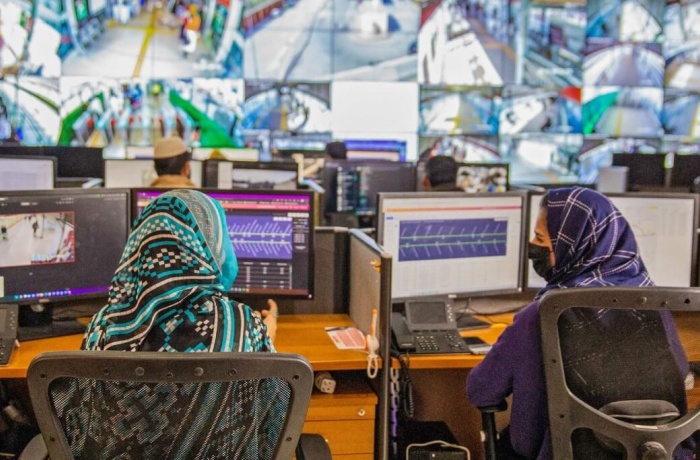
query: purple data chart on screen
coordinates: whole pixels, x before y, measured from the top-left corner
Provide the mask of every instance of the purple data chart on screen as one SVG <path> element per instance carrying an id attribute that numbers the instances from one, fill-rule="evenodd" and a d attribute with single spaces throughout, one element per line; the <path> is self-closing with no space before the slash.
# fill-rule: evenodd
<path id="1" fill-rule="evenodd" d="M 478 219 L 430 220 L 404 221 L 400 223 L 399 253 L 399 261 L 435 260 L 446 259 L 484 257 L 502 256 L 506 254 L 507 233 L 507 221 L 490 218 Z"/>
<path id="2" fill-rule="evenodd" d="M 237 257 L 243 259 L 265 259 L 292 260 L 292 242 L 293 224 L 292 220 L 281 220 L 287 218 L 276 218 L 265 216 L 254 216 L 238 215 L 236 216 L 227 216 L 227 225 L 230 237 Z"/>

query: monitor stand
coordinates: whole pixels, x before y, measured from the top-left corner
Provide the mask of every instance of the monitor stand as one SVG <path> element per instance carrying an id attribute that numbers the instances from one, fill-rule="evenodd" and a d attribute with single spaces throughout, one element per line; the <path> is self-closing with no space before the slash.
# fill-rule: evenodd
<path id="1" fill-rule="evenodd" d="M 53 308 L 51 305 L 39 304 L 19 305 L 19 325 L 17 338 L 20 342 L 25 341 L 56 337 L 79 334 L 83 334 L 86 330 L 86 326 L 76 320 L 53 320 Z"/>
<path id="2" fill-rule="evenodd" d="M 454 316 L 457 327 L 460 330 L 481 329 L 490 327 L 491 323 L 474 317 L 473 314 L 468 311 L 468 300 L 462 300 L 453 298 L 450 299 L 452 311 Z"/>

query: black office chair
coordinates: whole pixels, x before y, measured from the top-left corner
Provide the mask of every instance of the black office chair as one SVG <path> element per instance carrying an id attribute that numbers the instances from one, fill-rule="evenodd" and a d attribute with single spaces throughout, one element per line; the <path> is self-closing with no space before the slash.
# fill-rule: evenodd
<path id="1" fill-rule="evenodd" d="M 308 362 L 299 355 L 268 353 L 186 353 L 77 351 L 44 353 L 33 360 L 28 371 L 28 385 L 37 420 L 51 459 L 86 458 L 157 458 L 290 459 L 296 450 L 297 459 L 331 459 L 327 443 L 318 435 L 301 435 L 313 385 L 313 372 Z"/>
<path id="2" fill-rule="evenodd" d="M 700 290 L 683 288 L 606 287 L 566 289 L 547 292 L 540 302 L 540 322 L 553 458 L 563 460 L 576 458 L 617 459 L 670 459 L 676 446 L 700 429 L 700 407 L 682 417 L 679 409 L 685 405 L 685 390 L 683 378 L 679 375 L 658 311 L 700 311 Z M 485 447 L 488 459 L 496 459 L 495 442 L 496 436 L 493 412 L 506 407 L 482 409 L 485 433 Z M 609 329 L 599 327 L 601 323 L 622 314 L 626 320 L 612 335 Z M 635 310 L 635 316 L 629 317 L 629 310 Z M 603 316 L 601 309 L 607 309 Z"/>

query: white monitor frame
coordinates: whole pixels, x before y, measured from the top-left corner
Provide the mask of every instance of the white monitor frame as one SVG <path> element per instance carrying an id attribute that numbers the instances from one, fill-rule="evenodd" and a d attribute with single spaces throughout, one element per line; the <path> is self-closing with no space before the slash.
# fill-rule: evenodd
<path id="1" fill-rule="evenodd" d="M 632 228 L 643 260 L 652 280 L 657 286 L 672 287 L 689 287 L 698 285 L 697 262 L 698 235 L 697 230 L 700 224 L 700 196 L 689 193 L 605 193 L 627 220 Z M 652 235 L 640 234 L 640 230 L 645 228 L 650 232 L 656 231 L 658 226 L 669 222 L 668 215 L 664 216 L 659 212 L 669 212 L 668 206 L 671 200 L 684 202 L 693 207 L 692 216 L 686 216 L 686 223 L 692 232 L 691 241 L 682 242 L 667 235 L 661 239 L 667 242 L 662 248 L 650 246 Z M 540 201 L 544 193 L 530 193 L 528 200 L 528 241 L 532 238 Z M 531 263 L 528 259 L 527 264 L 525 285 L 531 289 L 538 289 L 545 286 L 545 281 L 535 273 Z M 642 200 L 647 201 L 647 205 L 656 208 L 652 210 L 649 219 L 640 220 L 632 214 L 633 200 L 638 201 L 638 205 L 643 205 Z M 682 277 L 683 281 L 671 269 L 678 269 L 679 263 L 684 263 L 683 271 L 687 272 L 688 278 Z M 663 254 L 669 256 L 665 265 L 649 254 Z M 683 254 L 687 254 L 688 258 L 684 260 Z M 683 212 L 679 207 L 675 212 Z"/>
<path id="2" fill-rule="evenodd" d="M 461 298 L 522 292 L 524 263 L 526 252 L 525 236 L 526 222 L 526 192 L 485 193 L 429 192 L 425 193 L 380 193 L 378 201 L 377 239 L 385 250 L 393 255 L 392 296 L 394 301 L 438 297 Z M 431 220 L 456 220 L 457 213 L 463 211 L 472 215 L 459 216 L 459 219 L 489 219 L 514 221 L 514 225 L 507 226 L 507 234 L 504 249 L 507 253 L 484 256 L 434 257 L 420 270 L 416 270 L 416 263 L 425 261 L 408 259 L 403 261 L 398 246 L 398 238 L 389 238 L 389 233 L 399 231 L 396 225 L 389 223 L 400 213 L 406 213 L 406 221 L 426 223 Z M 512 265 L 506 260 L 512 258 Z"/>

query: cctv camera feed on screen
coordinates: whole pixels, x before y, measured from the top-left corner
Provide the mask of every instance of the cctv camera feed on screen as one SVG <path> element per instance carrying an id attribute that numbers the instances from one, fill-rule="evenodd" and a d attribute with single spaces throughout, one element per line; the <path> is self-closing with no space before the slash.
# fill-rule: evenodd
<path id="1" fill-rule="evenodd" d="M 463 134 L 494 135 L 498 134 L 498 115 L 501 108 L 501 97 L 497 88 L 486 88 L 451 86 L 437 87 L 423 86 L 420 88 L 419 123 L 418 134 L 429 135 L 458 135 Z"/>
<path id="2" fill-rule="evenodd" d="M 433 156 L 442 155 L 452 156 L 458 163 L 465 162 L 498 162 L 502 160 L 498 149 L 498 138 L 495 136 L 485 136 L 481 137 L 471 136 L 444 136 L 442 137 L 419 137 L 419 161 L 426 161 Z"/>
<path id="3" fill-rule="evenodd" d="M 110 68 L 109 76 L 123 78 L 187 78 L 200 77 L 223 78 L 242 78 L 243 34 L 239 28 L 243 12 L 243 3 L 239 1 L 171 0 L 158 1 L 106 0 L 73 0 L 63 2 L 63 12 L 61 20 L 62 43 L 67 43 L 60 54 L 62 62 L 62 74 L 66 76 L 96 76 L 105 75 L 105 69 Z"/>
<path id="4" fill-rule="evenodd" d="M 55 145 L 58 139 L 60 120 L 59 112 L 60 100 L 58 78 L 18 77 L 14 75 L 6 75 L 0 82 L 0 145 L 7 144 L 20 144 L 30 146 Z"/>
<path id="5" fill-rule="evenodd" d="M 507 191 L 508 183 L 508 164 L 469 164 L 467 165 L 460 165 L 457 174 L 457 186 L 468 192 L 503 192 Z"/>
<path id="6" fill-rule="evenodd" d="M 578 166 L 576 160 L 582 144 L 583 136 L 576 134 L 523 134 L 516 136 L 500 136 L 499 141 L 502 160 L 510 164 L 510 183 L 545 184 L 568 183 L 576 183 Z"/>
<path id="7" fill-rule="evenodd" d="M 662 41 L 663 37 L 664 14 L 665 0 L 587 0 L 586 4 L 587 8 L 588 23 L 586 29 L 586 36 L 588 40 L 602 41 L 606 39 L 627 42 L 657 43 Z"/>
<path id="8" fill-rule="evenodd" d="M 128 194 L 127 190 L 85 189 L 65 189 L 60 191 L 32 191 L 0 192 L 0 302 L 29 303 L 53 299 L 58 300 L 74 297 L 106 295 L 110 283 L 124 247 L 128 231 Z"/>
<path id="9" fill-rule="evenodd" d="M 70 263 L 75 261 L 75 238 L 74 234 L 75 216 L 74 212 L 61 212 L 59 213 L 22 214 L 8 214 L 0 215 L 0 267 L 12 267 L 27 266 L 35 264 L 51 264 Z"/>
<path id="10" fill-rule="evenodd" d="M 245 87 L 246 100 L 243 106 L 244 117 L 242 123 L 244 132 L 251 130 L 266 130 L 280 132 L 329 132 L 331 127 L 330 85 L 317 83 L 296 83 L 292 84 L 269 81 L 247 81 Z"/>
<path id="11" fill-rule="evenodd" d="M 689 41 L 695 39 L 700 39 L 700 2 L 696 0 L 681 1 L 677 0 L 667 0 L 664 12 L 664 33 L 666 41 L 677 42 Z"/>
<path id="12" fill-rule="evenodd" d="M 686 89 L 696 91 L 700 91 L 700 39 L 693 39 L 690 41 L 677 42 L 668 40 L 664 47 L 664 57 L 666 61 L 665 76 L 665 85 L 670 88 Z"/>
<path id="13" fill-rule="evenodd" d="M 670 136 L 678 136 L 694 138 L 700 137 L 700 95 L 684 91 L 672 90 L 670 89 L 665 91 L 664 103 L 661 118 L 665 133 Z"/>
<path id="14" fill-rule="evenodd" d="M 583 84 L 587 86 L 631 86 L 662 87 L 664 79 L 664 59 L 661 53 L 661 45 L 653 43 L 649 44 L 629 43 L 607 43 L 589 42 L 584 50 L 583 77 Z"/>
<path id="15" fill-rule="evenodd" d="M 245 15 L 243 21 L 246 35 L 244 76 L 251 79 L 271 79 L 281 81 L 332 80 L 415 80 L 415 42 L 421 14 L 420 4 L 412 1 L 374 0 L 363 0 L 351 2 L 343 0 L 245 0 Z"/>
<path id="16" fill-rule="evenodd" d="M 581 88 L 569 87 L 558 89 L 535 88 L 522 86 L 504 88 L 503 95 L 503 107 L 500 113 L 500 135 L 512 135 L 522 133 L 532 133 L 541 132 L 545 133 L 580 134 L 582 129 L 581 120 Z"/>
<path id="17" fill-rule="evenodd" d="M 0 5 L 0 75 L 30 75 L 54 78 L 61 76 L 61 57 L 67 50 L 66 42 L 70 42 L 68 14 L 64 7 L 72 6 L 73 1 L 59 1 L 43 2 L 27 0 L 3 0 Z M 62 13 L 55 11 L 50 11 L 50 5 L 45 11 L 51 14 L 52 18 L 44 17 L 40 14 L 44 3 L 54 4 Z M 99 3 L 99 0 L 93 0 L 93 3 Z"/>
<path id="18" fill-rule="evenodd" d="M 577 161 L 578 165 L 578 183 L 592 184 L 597 182 L 599 168 L 611 166 L 613 153 L 628 153 L 651 154 L 662 152 L 661 143 L 658 139 L 611 138 L 605 139 L 584 139 Z"/>
<path id="19" fill-rule="evenodd" d="M 62 125 L 59 144 L 98 147 L 103 147 L 105 158 L 123 158 L 130 147 L 150 148 L 158 139 L 175 135 L 180 136 L 192 147 L 238 147 L 242 142 L 242 136 L 238 131 L 238 122 L 242 116 L 243 80 L 200 79 L 184 80 L 104 79 L 69 77 L 61 79 L 61 109 Z"/>
<path id="20" fill-rule="evenodd" d="M 517 82 L 532 85 L 552 87 L 581 86 L 582 51 L 584 46 L 584 31 L 586 20 L 585 8 L 572 5 L 568 5 L 564 8 L 558 8 L 533 5 L 529 5 L 528 27 L 524 58 L 523 69 L 524 74 L 522 79 L 515 78 Z"/>
<path id="21" fill-rule="evenodd" d="M 610 87 L 597 88 L 593 87 L 585 87 L 582 94 L 583 101 L 582 112 L 584 134 L 597 134 L 606 136 L 647 137 L 657 137 L 663 135 L 663 129 L 660 118 L 663 105 L 663 90 L 659 88 L 632 88 Z"/>
<path id="22" fill-rule="evenodd" d="M 517 23 L 511 3 L 506 0 L 432 0 L 422 3 L 422 15 L 417 47 L 418 67 L 418 82 L 424 84 L 448 84 L 482 86 L 499 86 L 515 81 L 515 43 L 514 39 Z"/>

